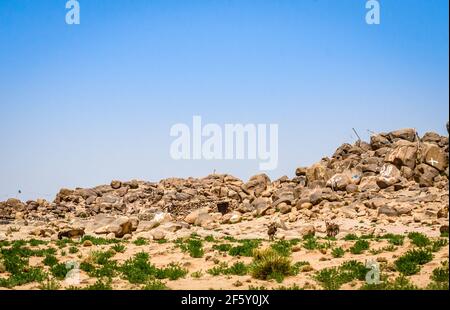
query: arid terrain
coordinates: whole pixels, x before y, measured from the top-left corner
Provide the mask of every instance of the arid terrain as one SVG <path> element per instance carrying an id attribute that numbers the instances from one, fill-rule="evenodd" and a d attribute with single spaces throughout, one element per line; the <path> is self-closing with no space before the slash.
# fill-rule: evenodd
<path id="1" fill-rule="evenodd" d="M 61 189 L 52 203 L 42 199 L 24 202 L 13 198 L 0 203 L 0 289 L 177 289 L 254 289 L 448 289 L 448 273 L 449 139 L 433 132 L 419 136 L 414 129 L 402 129 L 393 132 L 373 134 L 369 142 L 358 141 L 340 146 L 332 156 L 324 158 L 310 167 L 298 167 L 293 178 L 285 176 L 273 181 L 264 174 L 256 175 L 246 182 L 229 175 L 216 174 L 200 179 L 166 179 L 156 183 L 133 180 L 128 182 L 116 181 L 93 188 Z"/>

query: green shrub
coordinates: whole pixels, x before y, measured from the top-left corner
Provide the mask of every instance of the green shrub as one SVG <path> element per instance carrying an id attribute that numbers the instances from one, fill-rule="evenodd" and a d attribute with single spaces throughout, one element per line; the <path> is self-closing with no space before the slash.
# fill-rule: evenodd
<path id="1" fill-rule="evenodd" d="M 239 256 L 252 257 L 253 255 L 253 251 L 258 248 L 260 244 L 260 240 L 243 240 L 240 245 L 232 247 L 229 251 L 229 255 L 234 256 Z"/>
<path id="2" fill-rule="evenodd" d="M 352 233 L 348 234 L 344 237 L 345 242 L 346 241 L 352 241 L 357 240 L 359 239 L 357 235 Z"/>
<path id="3" fill-rule="evenodd" d="M 291 275 L 291 263 L 290 259 L 277 253 L 277 252 L 272 249 L 265 249 L 263 250 L 254 250 L 253 262 L 251 266 L 251 273 L 254 278 L 264 280 L 274 279 L 278 282 L 282 282 L 285 276 Z"/>
<path id="4" fill-rule="evenodd" d="M 177 279 L 185 277 L 185 276 L 188 272 L 188 270 L 184 268 L 182 268 L 179 264 L 171 263 L 166 268 L 158 269 L 156 271 L 156 278 L 159 279 L 165 279 L 167 278 L 171 280 L 177 280 Z"/>
<path id="5" fill-rule="evenodd" d="M 80 251 L 79 250 L 77 247 L 73 246 L 69 248 L 69 252 L 70 254 L 74 254 Z"/>
<path id="6" fill-rule="evenodd" d="M 82 243 L 87 240 L 89 240 L 94 245 L 104 245 L 120 243 L 122 241 L 118 239 L 107 239 L 99 237 L 96 237 L 88 235 L 84 235 L 81 239 L 80 243 Z"/>
<path id="7" fill-rule="evenodd" d="M 423 249 L 411 250 L 402 256 L 398 258 L 395 262 L 396 270 L 405 275 L 412 275 L 418 273 L 420 270 L 420 266 L 427 263 L 431 261 L 433 257 L 432 253 L 428 250 Z"/>
<path id="8" fill-rule="evenodd" d="M 159 280 L 151 280 L 144 286 L 143 286 L 142 290 L 167 290 L 169 289 L 164 282 L 163 282 Z"/>
<path id="9" fill-rule="evenodd" d="M 303 247 L 308 250 L 314 250 L 318 248 L 319 246 L 319 245 L 315 237 L 308 237 L 310 238 L 306 238 L 303 244 Z"/>
<path id="10" fill-rule="evenodd" d="M 430 249 L 433 252 L 437 252 L 443 247 L 444 247 L 448 245 L 448 240 L 446 239 L 440 239 L 433 242 L 432 243 Z"/>
<path id="11" fill-rule="evenodd" d="M 217 244 L 213 245 L 213 247 L 212 248 L 221 252 L 228 252 L 232 247 L 232 245 L 230 244 L 223 243 L 225 244 Z"/>
<path id="12" fill-rule="evenodd" d="M 44 265 L 51 267 L 57 264 L 58 262 L 57 258 L 53 255 L 50 254 L 45 257 L 43 261 Z"/>
<path id="13" fill-rule="evenodd" d="M 291 247 L 292 249 L 292 245 L 291 242 L 283 240 L 281 240 L 272 244 L 271 247 L 274 250 L 279 254 L 283 256 L 290 256 L 292 252 Z"/>
<path id="14" fill-rule="evenodd" d="M 28 242 L 30 246 L 34 246 L 45 245 L 49 243 L 46 241 L 35 239 L 30 239 Z"/>
<path id="15" fill-rule="evenodd" d="M 317 272 L 314 278 L 321 284 L 324 289 L 329 290 L 337 290 L 344 284 L 350 282 L 354 280 L 364 280 L 367 273 L 370 269 L 366 268 L 365 265 L 359 262 L 353 260 L 345 262 L 339 267 L 325 268 Z"/>
<path id="16" fill-rule="evenodd" d="M 357 240 L 355 244 L 350 248 L 350 252 L 353 254 L 360 254 L 369 249 L 370 245 L 368 241 L 366 240 Z"/>
<path id="17" fill-rule="evenodd" d="M 399 246 L 403 245 L 405 237 L 403 235 L 393 234 L 385 234 L 385 235 L 380 238 L 383 239 L 387 239 L 390 244 L 394 245 Z"/>
<path id="18" fill-rule="evenodd" d="M 180 249 L 185 252 L 189 252 L 190 256 L 194 258 L 199 258 L 203 257 L 204 254 L 203 245 L 202 241 L 196 238 L 192 238 L 191 234 L 191 238 L 186 241 L 184 241 L 181 239 L 179 239 L 175 242 Z"/>
<path id="19" fill-rule="evenodd" d="M 212 236 L 210 235 L 205 237 L 205 241 L 210 242 L 216 242 L 215 238 Z"/>
<path id="20" fill-rule="evenodd" d="M 151 276 L 156 274 L 156 267 L 149 263 L 149 254 L 142 252 L 134 255 L 134 257 L 126 260 L 120 268 L 120 270 L 126 279 L 131 283 L 135 283 L 142 284 L 147 282 Z"/>
<path id="21" fill-rule="evenodd" d="M 148 243 L 146 239 L 142 237 L 137 238 L 134 242 L 133 240 L 133 243 L 134 245 L 139 246 L 147 245 Z"/>
<path id="22" fill-rule="evenodd" d="M 345 252 L 341 247 L 336 247 L 338 248 L 334 248 L 331 253 L 334 258 L 340 258 L 344 256 Z"/>
<path id="23" fill-rule="evenodd" d="M 410 239 L 413 244 L 419 247 L 423 247 L 427 246 L 431 244 L 431 240 L 425 235 L 421 233 L 416 232 L 412 232 L 408 234 L 408 238 Z"/>
<path id="24" fill-rule="evenodd" d="M 226 268 L 225 274 L 230 275 L 236 275 L 241 276 L 246 275 L 248 271 L 248 267 L 245 263 L 241 262 L 237 262 L 232 265 L 232 266 L 227 269 Z"/>
<path id="25" fill-rule="evenodd" d="M 113 250 L 118 253 L 124 253 L 126 249 L 126 247 L 122 244 L 115 244 L 110 248 Z"/>
<path id="26" fill-rule="evenodd" d="M 449 282 L 449 266 L 448 261 L 442 263 L 442 267 L 435 268 L 432 273 L 431 279 L 436 282 Z"/>

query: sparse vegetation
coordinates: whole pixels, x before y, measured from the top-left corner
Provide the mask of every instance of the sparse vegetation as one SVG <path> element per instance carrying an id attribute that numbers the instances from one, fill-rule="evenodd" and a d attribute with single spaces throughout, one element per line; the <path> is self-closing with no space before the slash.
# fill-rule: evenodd
<path id="1" fill-rule="evenodd" d="M 163 282 L 159 280 L 151 280 L 144 286 L 143 286 L 142 290 L 167 290 L 169 289 L 164 282 Z"/>
<path id="2" fill-rule="evenodd" d="M 232 247 L 230 249 L 228 253 L 232 256 L 239 256 L 252 257 L 253 255 L 253 251 L 258 248 L 260 244 L 260 240 L 242 240 L 240 245 Z"/>
<path id="3" fill-rule="evenodd" d="M 420 271 L 420 266 L 425 264 L 431 261 L 433 257 L 431 251 L 424 249 L 414 249 L 409 251 L 395 261 L 395 265 L 397 270 L 401 273 L 405 275 L 414 275 Z"/>
<path id="4" fill-rule="evenodd" d="M 355 244 L 350 248 L 350 252 L 353 254 L 360 254 L 369 249 L 370 245 L 368 241 L 363 239 L 359 239 L 361 240 L 357 240 Z"/>
<path id="5" fill-rule="evenodd" d="M 340 288 L 343 284 L 348 283 L 354 280 L 364 280 L 366 275 L 369 270 L 363 263 L 352 260 L 345 262 L 339 267 L 325 268 L 316 273 L 315 278 L 322 286 L 325 290 L 336 290 Z"/>

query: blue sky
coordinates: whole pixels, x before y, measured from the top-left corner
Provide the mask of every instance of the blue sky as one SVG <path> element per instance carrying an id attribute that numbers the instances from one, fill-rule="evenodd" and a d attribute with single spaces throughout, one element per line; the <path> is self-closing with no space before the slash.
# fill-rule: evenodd
<path id="1" fill-rule="evenodd" d="M 65 0 L 0 0 L 0 201 L 22 189 L 21 199 L 43 197 L 52 198 L 60 187 L 87 187 L 107 183 L 112 179 L 142 179 L 154 181 L 167 177 L 205 176 L 215 170 L 230 173 L 244 179 L 258 172 L 258 161 L 174 161 L 169 157 L 170 127 L 176 123 L 192 123 L 192 115 L 201 115 L 204 123 L 279 123 L 279 166 L 268 174 L 274 179 L 283 175 L 293 176 L 296 167 L 309 165 L 332 153 L 342 143 L 355 141 L 351 128 L 355 127 L 364 138 L 368 138 L 367 130 L 387 131 L 404 127 L 415 127 L 421 134 L 432 130 L 446 135 L 445 124 L 448 119 L 449 81 L 448 0 L 381 0 L 381 25 L 370 26 L 365 23 L 365 0 L 133 0 L 127 1 L 81 0 L 81 25 L 65 25 Z"/>

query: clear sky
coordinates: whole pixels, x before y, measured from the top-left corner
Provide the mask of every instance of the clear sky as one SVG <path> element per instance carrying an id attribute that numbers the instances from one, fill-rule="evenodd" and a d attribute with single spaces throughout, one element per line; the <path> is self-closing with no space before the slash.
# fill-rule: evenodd
<path id="1" fill-rule="evenodd" d="M 113 179 L 129 180 L 134 178 L 155 181 L 167 177 L 205 176 L 213 171 L 230 173 L 244 179 L 258 172 L 258 161 L 174 161 L 169 157 L 170 127 L 176 123 L 192 123 L 192 115 L 201 115 L 205 123 L 279 123 L 279 166 L 269 173 L 270 177 L 293 176 L 296 167 L 309 165 L 332 153 L 342 143 L 356 141 L 351 129 L 355 127 L 363 138 L 368 139 L 368 130 L 384 131 L 413 126 L 422 134 L 429 130 L 444 134 L 449 112 L 449 65 L 448 0 L 381 0 L 381 25 L 370 26 L 365 23 L 365 0 L 79 0 L 81 8 L 81 25 L 68 26 L 65 22 L 65 0 L 0 0 L 0 200 L 15 196 L 19 188 L 23 193 L 18 197 L 24 199 L 41 197 L 52 198 L 61 187 L 87 187 L 108 183 Z"/>

